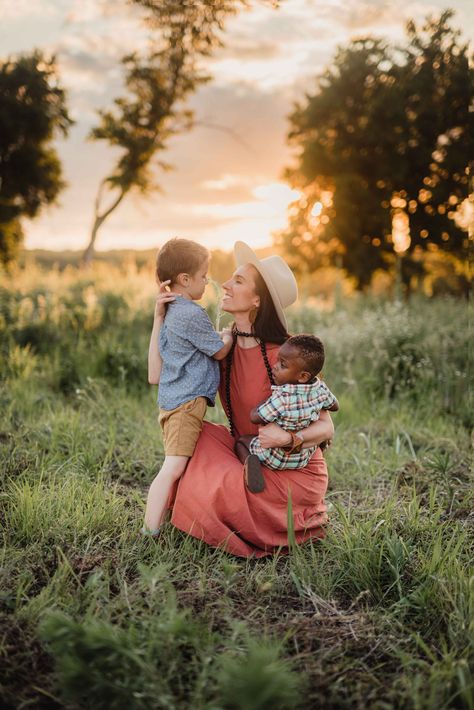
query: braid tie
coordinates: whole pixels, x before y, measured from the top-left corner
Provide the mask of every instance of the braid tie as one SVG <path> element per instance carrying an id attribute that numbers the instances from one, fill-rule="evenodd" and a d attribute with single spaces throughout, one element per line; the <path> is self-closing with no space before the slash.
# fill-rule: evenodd
<path id="1" fill-rule="evenodd" d="M 253 333 L 248 333 L 238 330 L 234 327 L 232 331 L 233 341 L 231 348 L 226 358 L 225 381 L 226 412 L 229 423 L 231 436 L 235 436 L 235 430 L 233 420 L 233 415 L 231 401 L 231 371 L 234 351 L 237 343 L 237 336 L 247 337 L 251 337 L 255 339 L 259 345 L 270 382 L 273 385 L 275 385 L 271 366 L 268 359 L 265 342 L 260 339 Z"/>

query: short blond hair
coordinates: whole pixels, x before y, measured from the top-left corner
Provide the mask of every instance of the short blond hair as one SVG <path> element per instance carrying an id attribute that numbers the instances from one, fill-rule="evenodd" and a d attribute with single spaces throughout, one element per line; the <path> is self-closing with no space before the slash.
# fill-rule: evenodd
<path id="1" fill-rule="evenodd" d="M 156 274 L 157 280 L 161 282 L 169 280 L 174 284 L 179 274 L 186 273 L 191 276 L 195 275 L 200 267 L 209 256 L 209 251 L 201 245 L 193 241 L 182 238 L 173 238 L 164 244 L 158 252 L 156 264 Z"/>

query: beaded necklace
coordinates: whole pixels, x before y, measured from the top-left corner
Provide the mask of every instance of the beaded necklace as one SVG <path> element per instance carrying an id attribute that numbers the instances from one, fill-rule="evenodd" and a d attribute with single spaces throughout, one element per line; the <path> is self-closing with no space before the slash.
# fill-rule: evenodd
<path id="1" fill-rule="evenodd" d="M 249 333 L 240 331 L 234 326 L 232 333 L 233 335 L 233 342 L 226 359 L 225 386 L 226 406 L 231 435 L 234 437 L 235 433 L 230 393 L 230 378 L 234 351 L 237 343 L 237 337 L 250 337 L 255 339 L 259 345 L 270 382 L 273 386 L 275 384 L 272 373 L 272 370 L 268 359 L 265 342 L 260 339 L 253 333 Z"/>

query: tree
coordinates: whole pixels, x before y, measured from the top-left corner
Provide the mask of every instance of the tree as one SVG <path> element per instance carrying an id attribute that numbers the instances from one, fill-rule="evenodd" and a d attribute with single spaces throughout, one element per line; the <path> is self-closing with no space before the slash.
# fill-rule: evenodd
<path id="1" fill-rule="evenodd" d="M 10 59 L 0 64 L 0 261 L 5 265 L 14 260 L 19 250 L 23 237 L 21 221 L 23 217 L 33 218 L 38 214 L 42 206 L 53 202 L 65 184 L 61 176 L 61 165 L 56 151 L 50 143 L 58 132 L 66 136 L 72 122 L 67 112 L 65 92 L 60 86 L 54 58 L 46 59 L 39 51 L 32 54 L 20 56 L 17 60 Z"/>
<path id="2" fill-rule="evenodd" d="M 404 172 L 394 190 L 401 186 L 409 217 L 411 241 L 410 253 L 419 248 L 426 250 L 429 243 L 460 257 L 465 249 L 466 233 L 455 224 L 455 208 L 468 196 L 468 161 L 473 155 L 474 118 L 473 109 L 474 69 L 469 67 L 469 46 L 459 41 L 460 33 L 449 26 L 453 11 L 445 11 L 438 20 L 429 19 L 420 30 L 412 21 L 407 26 L 409 43 L 405 52 L 405 61 L 400 70 L 400 78 L 406 115 L 405 132 L 399 146 L 405 159 Z"/>
<path id="3" fill-rule="evenodd" d="M 225 19 L 246 4 L 245 0 L 150 0 L 133 0 L 146 10 L 146 20 L 157 37 L 158 48 L 144 56 L 134 54 L 125 58 L 127 96 L 115 100 L 115 109 L 101 112 L 100 125 L 92 131 L 91 137 L 96 140 L 105 140 L 123 150 L 112 172 L 101 181 L 96 198 L 93 224 L 90 241 L 83 255 L 84 264 L 90 262 L 93 256 L 98 230 L 131 190 L 135 190 L 144 195 L 157 188 L 153 178 L 154 165 L 166 170 L 171 166 L 162 161 L 153 161 L 157 154 L 165 150 L 170 136 L 191 128 L 194 114 L 185 108 L 184 103 L 189 94 L 209 79 L 201 67 L 202 59 L 209 56 L 215 47 L 220 46 Z M 106 199 L 110 200 L 109 205 L 104 204 Z"/>
<path id="4" fill-rule="evenodd" d="M 288 139 L 299 149 L 296 166 L 286 172 L 290 182 L 303 193 L 302 198 L 291 206 L 289 227 L 279 238 L 296 268 L 313 270 L 320 263 L 337 262 L 355 278 L 359 289 L 367 285 L 376 269 L 390 269 L 395 262 L 394 246 L 395 224 L 403 225 L 406 243 L 395 245 L 404 254 L 402 275 L 407 283 L 416 270 L 423 271 L 418 255 L 429 248 L 441 248 L 461 257 L 465 251 L 466 234 L 454 220 L 456 206 L 467 196 L 467 160 L 470 153 L 473 117 L 469 112 L 469 98 L 472 94 L 473 72 L 469 67 L 467 46 L 459 42 L 459 33 L 448 26 L 452 13 L 448 10 L 436 20 L 430 18 L 421 29 L 411 22 L 407 25 L 408 45 L 401 48 L 373 38 L 358 40 L 338 51 L 331 67 L 319 78 L 315 94 L 306 96 L 305 103 L 297 106 L 290 119 L 292 126 Z"/>

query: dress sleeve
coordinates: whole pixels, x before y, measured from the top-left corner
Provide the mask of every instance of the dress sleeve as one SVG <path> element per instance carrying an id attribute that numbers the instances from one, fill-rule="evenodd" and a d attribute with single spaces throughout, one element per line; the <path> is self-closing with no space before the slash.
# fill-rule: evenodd
<path id="1" fill-rule="evenodd" d="M 257 413 L 265 422 L 269 423 L 275 421 L 281 413 L 282 409 L 282 399 L 280 393 L 273 393 L 270 397 L 257 408 Z"/>
<path id="2" fill-rule="evenodd" d="M 181 325 L 179 335 L 190 342 L 194 347 L 208 356 L 211 357 L 223 347 L 224 343 L 213 327 L 208 315 L 204 309 L 200 308 L 196 308 L 186 316 Z"/>

